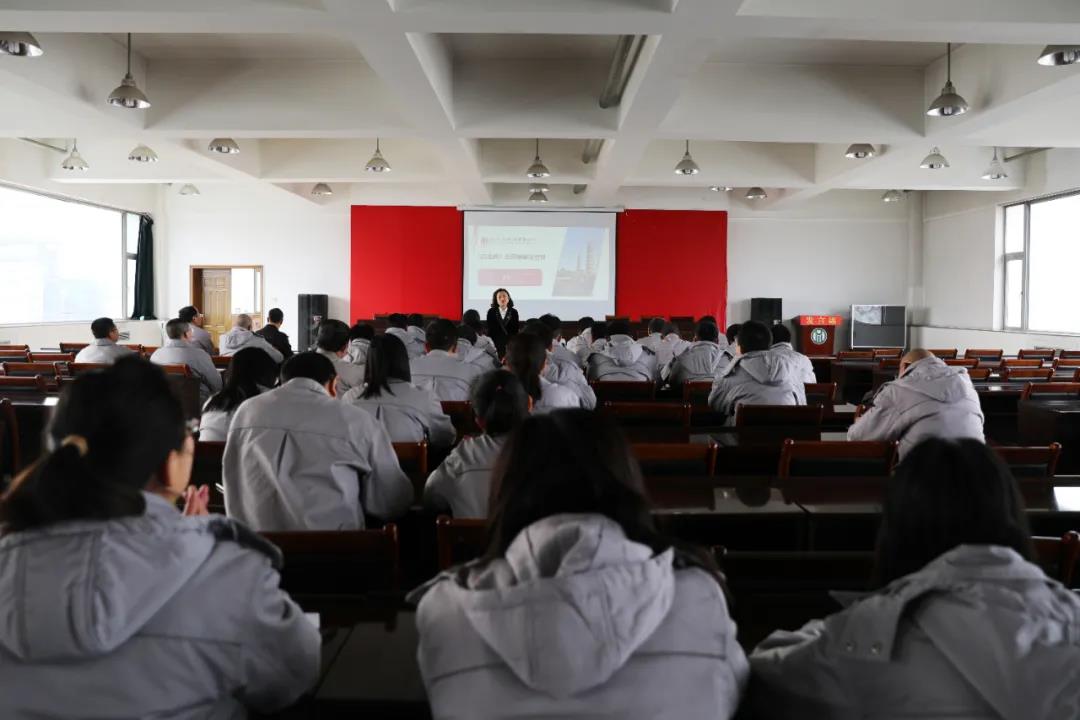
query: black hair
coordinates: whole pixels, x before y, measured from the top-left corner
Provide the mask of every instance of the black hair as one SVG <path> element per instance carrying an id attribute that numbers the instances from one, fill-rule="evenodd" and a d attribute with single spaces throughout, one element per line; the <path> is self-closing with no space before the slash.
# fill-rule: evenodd
<path id="1" fill-rule="evenodd" d="M 708 321 L 700 321 L 696 329 L 696 336 L 699 341 L 717 342 L 719 338 L 719 329 L 715 323 Z"/>
<path id="2" fill-rule="evenodd" d="M 528 395 L 521 381 L 512 373 L 504 369 L 500 369 L 484 374 L 474 383 L 470 396 L 474 412 L 487 435 L 495 437 L 503 435 L 511 431 L 529 415 Z"/>
<path id="3" fill-rule="evenodd" d="M 539 321 L 545 324 L 550 329 L 553 339 L 557 339 L 561 337 L 561 331 L 562 325 L 561 320 L 558 316 L 548 313 L 540 316 Z"/>
<path id="4" fill-rule="evenodd" d="M 755 351 L 768 350 L 772 343 L 772 336 L 768 326 L 760 322 L 751 320 L 744 323 L 740 326 L 737 337 L 738 343 L 742 352 L 745 353 Z"/>
<path id="5" fill-rule="evenodd" d="M 608 336 L 615 335 L 625 335 L 633 337 L 632 329 L 629 322 L 625 320 L 620 319 L 618 320 L 612 320 L 608 325 Z"/>
<path id="6" fill-rule="evenodd" d="M 522 328 L 521 332 L 533 334 L 540 338 L 544 345 L 545 349 L 550 349 L 553 343 L 554 339 L 553 333 L 548 325 L 539 320 L 530 320 Z"/>
<path id="7" fill-rule="evenodd" d="M 169 339 L 178 340 L 183 339 L 190 329 L 189 322 L 176 318 L 168 321 L 165 326 L 166 335 Z"/>
<path id="8" fill-rule="evenodd" d="M 698 319 L 699 324 L 703 322 L 712 322 L 713 324 L 717 324 L 717 321 L 715 317 L 711 315 L 704 315 Z"/>
<path id="9" fill-rule="evenodd" d="M 401 339 L 392 334 L 384 334 L 372 339 L 364 368 L 365 386 L 362 394 L 362 398 L 372 398 L 381 396 L 384 390 L 393 394 L 389 382 L 393 379 L 411 382 L 411 371 L 407 349 Z"/>
<path id="10" fill-rule="evenodd" d="M 350 328 L 345 322 L 334 319 L 326 319 L 321 322 L 318 329 L 316 345 L 319 349 L 336 353 L 347 347 L 349 340 Z"/>
<path id="11" fill-rule="evenodd" d="M 400 313 L 393 313 L 388 316 L 387 320 L 389 327 L 393 327 L 407 330 L 408 322 L 407 316 Z"/>
<path id="12" fill-rule="evenodd" d="M 606 339 L 609 334 L 609 329 L 607 321 L 593 321 L 590 327 L 593 341 L 600 339 Z"/>
<path id="13" fill-rule="evenodd" d="M 313 380 L 321 385 L 325 385 L 336 378 L 337 374 L 333 362 L 325 356 L 313 351 L 307 351 L 295 354 L 286 361 L 281 369 L 281 382 L 285 383 L 293 379 L 304 378 Z"/>
<path id="14" fill-rule="evenodd" d="M 726 337 L 729 343 L 733 343 L 736 341 L 739 331 L 741 327 L 741 324 L 736 323 L 728 326 L 725 332 Z"/>
<path id="15" fill-rule="evenodd" d="M 238 407 L 245 400 L 261 393 L 260 387 L 271 388 L 275 385 L 278 377 L 278 366 L 268 353 L 258 347 L 243 348 L 233 356 L 226 371 L 222 390 L 211 397 L 205 406 L 204 411 L 215 410 L 228 412 Z"/>
<path id="16" fill-rule="evenodd" d="M 81 374 L 62 393 L 45 434 L 53 449 L 19 476 L 0 500 L 0 524 L 6 525 L 5 532 L 16 532 L 76 520 L 101 520 L 142 514 L 146 504 L 141 492 L 155 477 L 172 451 L 182 449 L 187 433 L 182 409 L 162 369 L 143 360 L 133 357 L 121 359 L 107 369 Z"/>
<path id="17" fill-rule="evenodd" d="M 103 317 L 94 320 L 91 324 L 91 330 L 92 334 L 95 339 L 106 339 L 116 327 L 115 323 L 112 318 Z"/>
<path id="18" fill-rule="evenodd" d="M 445 319 L 438 319 L 429 323 L 426 329 L 426 342 L 430 349 L 437 350 L 450 351 L 456 344 L 458 338 L 457 329 L 453 322 Z"/>
<path id="19" fill-rule="evenodd" d="M 663 317 L 653 317 L 648 324 L 648 334 L 662 333 L 667 323 Z"/>
<path id="20" fill-rule="evenodd" d="M 267 317 L 269 322 L 274 323 L 282 323 L 284 318 L 283 311 L 279 308 L 273 308 L 269 310 Z"/>
<path id="21" fill-rule="evenodd" d="M 464 312 L 462 318 L 462 324 L 470 326 L 479 332 L 482 326 L 481 323 L 481 317 L 478 311 L 474 309 L 469 309 Z"/>
<path id="22" fill-rule="evenodd" d="M 457 325 L 458 340 L 465 340 L 474 345 L 478 342 L 478 336 L 476 330 L 465 324 Z"/>
<path id="23" fill-rule="evenodd" d="M 674 334 L 679 335 L 679 330 L 677 324 L 670 322 L 665 322 L 663 328 L 663 334 L 665 335 Z"/>
<path id="24" fill-rule="evenodd" d="M 492 298 L 491 307 L 498 307 L 497 297 L 500 292 L 505 292 L 508 297 L 508 301 L 507 308 L 513 308 L 514 304 L 512 296 L 506 288 L 497 288 L 493 293 Z"/>
<path id="25" fill-rule="evenodd" d="M 962 544 L 1009 546 L 1028 561 L 1034 557 L 1024 505 L 1011 471 L 996 454 L 982 442 L 970 439 L 948 440 L 934 438 L 925 441 L 909 451 L 887 483 L 876 555 L 876 580 L 882 585 L 917 571 L 942 554 Z"/>
<path id="26" fill-rule="evenodd" d="M 773 344 L 780 343 L 790 343 L 792 339 L 791 332 L 786 326 L 781 323 L 773 325 L 771 329 Z"/>
<path id="27" fill-rule="evenodd" d="M 424 323 L 424 318 L 422 314 L 416 313 L 412 313 L 407 316 L 407 322 L 408 326 L 423 327 Z"/>
<path id="28" fill-rule="evenodd" d="M 191 323 L 199 314 L 198 308 L 189 305 L 180 309 L 177 316 L 180 321 Z"/>
<path id="29" fill-rule="evenodd" d="M 372 325 L 365 323 L 358 322 L 350 328 L 348 337 L 349 341 L 360 339 L 372 340 L 375 336 L 375 330 Z"/>
<path id="30" fill-rule="evenodd" d="M 587 328 L 591 328 L 595 322 L 593 318 L 588 316 L 584 316 L 579 319 L 578 324 L 579 331 L 582 331 Z"/>
<path id="31" fill-rule="evenodd" d="M 528 332 L 524 332 L 513 336 L 508 340 L 505 364 L 508 370 L 518 377 L 528 394 L 535 401 L 540 401 L 542 393 L 540 379 L 540 375 L 547 358 L 546 352 L 547 348 L 539 336 Z"/>

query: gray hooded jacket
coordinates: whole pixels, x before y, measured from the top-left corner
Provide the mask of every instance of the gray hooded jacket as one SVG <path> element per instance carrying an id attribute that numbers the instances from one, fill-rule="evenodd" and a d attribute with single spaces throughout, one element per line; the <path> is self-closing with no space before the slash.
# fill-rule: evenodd
<path id="1" fill-rule="evenodd" d="M 392 442 L 418 442 L 426 440 L 432 445 L 450 447 L 456 439 L 456 431 L 449 417 L 443 412 L 441 404 L 430 391 L 420 389 L 402 380 L 390 379 L 390 390 L 384 388 L 378 396 L 367 398 L 362 397 L 364 387 L 357 387 L 347 393 L 342 400 L 365 410 L 385 427 Z"/>
<path id="2" fill-rule="evenodd" d="M 134 351 L 130 349 L 117 344 L 107 338 L 101 338 L 93 341 L 86 347 L 79 351 L 75 358 L 74 363 L 101 364 L 112 364 L 121 358 L 134 355 Z"/>
<path id="3" fill-rule="evenodd" d="M 709 396 L 709 404 L 715 411 L 733 416 L 740 404 L 761 405 L 805 405 L 805 393 L 800 396 L 790 375 L 790 365 L 781 358 L 769 351 L 752 351 L 738 357 L 717 375 Z"/>
<path id="4" fill-rule="evenodd" d="M 253 347 L 263 350 L 277 363 L 282 363 L 284 359 L 282 354 L 265 339 L 249 330 L 234 326 L 232 329 L 220 337 L 220 355 L 225 356 L 231 356 L 243 349 Z"/>
<path id="5" fill-rule="evenodd" d="M 617 523 L 598 515 L 555 515 L 538 521 L 521 532 L 503 557 L 488 564 L 444 573 L 412 596 L 421 599 L 416 617 L 420 636 L 419 663 L 435 718 L 508 718 L 573 717 L 635 719 L 729 718 L 735 711 L 749 673 L 718 583 L 700 569 L 675 570 L 672 549 L 656 555 L 646 546 L 629 541 Z"/>
<path id="6" fill-rule="evenodd" d="M 655 354 L 628 335 L 617 334 L 610 337 L 607 343 L 588 356 L 589 379 L 599 381 L 653 381 L 657 379 L 657 363 Z"/>
<path id="7" fill-rule="evenodd" d="M 407 330 L 395 327 L 390 327 L 386 329 L 385 334 L 397 336 L 405 346 L 410 359 L 417 358 L 424 354 L 425 350 L 425 341 L 421 340 Z"/>
<path id="8" fill-rule="evenodd" d="M 428 478 L 423 493 L 423 504 L 436 512 L 449 512 L 456 518 L 487 518 L 492 472 L 505 441 L 505 436 L 495 437 L 485 434 L 478 436 L 464 438 Z"/>
<path id="9" fill-rule="evenodd" d="M 723 357 L 723 348 L 717 343 L 709 341 L 695 341 L 681 354 L 673 358 L 666 370 L 666 375 L 671 385 L 681 385 L 687 382 L 713 380 L 719 370 L 720 363 Z"/>
<path id="10" fill-rule="evenodd" d="M 471 387 L 475 379 L 483 374 L 483 370 L 475 364 L 464 362 L 460 355 L 441 350 L 432 350 L 426 354 L 411 360 L 410 365 L 413 383 L 419 388 L 431 390 L 440 401 L 464 401 L 470 399 Z"/>
<path id="11" fill-rule="evenodd" d="M 597 402 L 596 396 L 585 375 L 577 361 L 577 356 L 561 345 L 555 345 L 553 350 L 548 353 L 547 364 L 542 377 L 550 382 L 564 387 L 572 391 L 577 396 L 580 408 L 589 409 L 595 409 Z"/>
<path id="12" fill-rule="evenodd" d="M 0 539 L 0 718 L 42 718 L 196 720 L 244 718 L 246 705 L 268 712 L 293 702 L 316 682 L 320 659 L 319 630 L 305 618 L 299 607 L 279 588 L 278 551 L 236 523 L 219 516 L 185 517 L 161 497 L 146 494 L 144 515 L 103 521 L 75 521 L 8 535 Z"/>
<path id="13" fill-rule="evenodd" d="M 222 378 L 209 355 L 187 341 L 178 339 L 169 339 L 150 356 L 150 363 L 162 365 L 182 364 L 187 366 L 192 374 L 200 380 L 200 399 L 203 404 L 211 395 L 221 390 L 223 383 Z"/>
<path id="14" fill-rule="evenodd" d="M 769 351 L 782 358 L 789 363 L 791 376 L 798 382 L 804 384 L 813 384 L 817 382 L 812 363 L 807 356 L 796 351 L 790 343 L 786 342 L 773 344 Z"/>

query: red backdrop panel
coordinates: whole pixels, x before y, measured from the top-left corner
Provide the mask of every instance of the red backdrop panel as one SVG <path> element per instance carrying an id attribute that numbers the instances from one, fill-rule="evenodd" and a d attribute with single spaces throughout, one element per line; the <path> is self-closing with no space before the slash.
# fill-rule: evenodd
<path id="1" fill-rule="evenodd" d="M 727 212 L 704 211 L 631 210 L 618 214 L 617 234 L 616 314 L 634 318 L 651 314 L 700 316 L 715 315 L 722 329 L 726 324 L 727 274 Z"/>
<path id="2" fill-rule="evenodd" d="M 391 312 L 416 312 L 458 319 L 461 315 L 463 232 L 463 214 L 454 207 L 353 206 L 351 214 L 351 244 L 350 321 Z"/>

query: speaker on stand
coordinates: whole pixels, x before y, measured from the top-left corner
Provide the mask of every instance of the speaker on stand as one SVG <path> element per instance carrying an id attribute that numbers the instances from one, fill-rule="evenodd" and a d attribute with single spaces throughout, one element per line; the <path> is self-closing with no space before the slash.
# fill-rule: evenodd
<path id="1" fill-rule="evenodd" d="M 761 322 L 770 327 L 774 325 L 782 322 L 782 298 L 752 298 L 750 302 L 751 304 L 751 320 Z"/>
<path id="2" fill-rule="evenodd" d="M 310 350 L 316 341 L 319 324 L 328 317 L 328 294 L 299 294 L 298 299 L 298 351 Z"/>

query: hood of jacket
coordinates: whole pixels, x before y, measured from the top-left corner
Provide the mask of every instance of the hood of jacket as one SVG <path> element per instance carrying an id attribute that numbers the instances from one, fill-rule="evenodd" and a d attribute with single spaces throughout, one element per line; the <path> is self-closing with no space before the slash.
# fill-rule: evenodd
<path id="1" fill-rule="evenodd" d="M 135 635 L 179 592 L 210 555 L 217 541 L 206 529 L 206 518 L 184 518 L 162 498 L 145 494 L 146 512 L 141 516 L 98 522 L 68 522 L 37 530 L 11 534 L 0 540 L 0 648 L 22 661 L 37 662 L 87 659 L 111 652 Z"/>
<path id="2" fill-rule="evenodd" d="M 970 396 L 974 391 L 965 368 L 946 365 L 943 360 L 932 356 L 917 361 L 909 366 L 903 376 L 895 382 L 899 387 L 942 403 L 955 402 Z"/>
<path id="3" fill-rule="evenodd" d="M 599 515 L 556 515 L 538 521 L 521 532 L 508 549 L 505 557 L 468 573 L 464 583 L 454 582 L 451 590 L 473 628 L 526 686 L 557 697 L 566 697 L 603 684 L 628 661 L 633 652 L 647 640 L 665 618 L 673 603 L 675 588 L 671 549 L 655 556 L 649 547 L 627 540 L 619 524 Z"/>
<path id="4" fill-rule="evenodd" d="M 722 377 L 735 372 L 736 368 L 741 368 L 751 377 L 759 383 L 767 385 L 777 386 L 789 383 L 789 375 L 785 361 L 775 353 L 767 351 L 752 351 L 739 356 L 722 371 Z"/>
<path id="5" fill-rule="evenodd" d="M 252 331 L 237 327 L 235 327 L 220 337 L 220 341 L 222 350 L 229 349 L 237 350 L 241 348 L 251 341 L 254 336 Z"/>
<path id="6" fill-rule="evenodd" d="M 607 347 L 602 351 L 613 359 L 619 366 L 624 367 L 630 366 L 637 362 L 645 351 L 645 348 L 628 335 L 617 334 L 609 337 Z"/>

